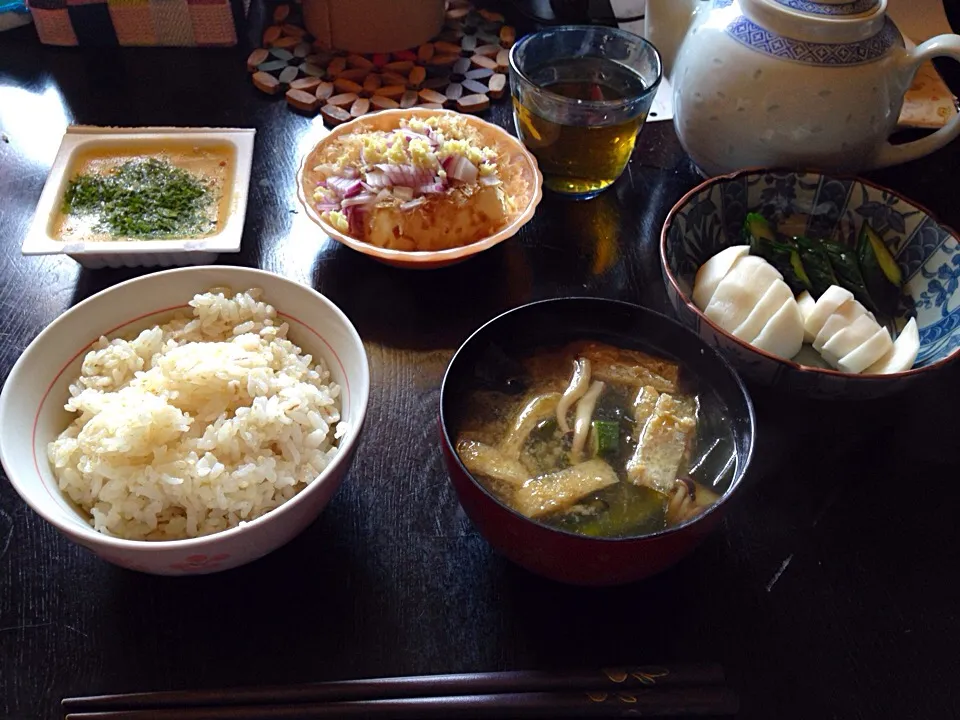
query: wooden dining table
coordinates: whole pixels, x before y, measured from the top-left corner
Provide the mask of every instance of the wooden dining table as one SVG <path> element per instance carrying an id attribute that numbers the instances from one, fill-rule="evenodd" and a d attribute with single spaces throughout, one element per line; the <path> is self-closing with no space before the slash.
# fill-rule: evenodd
<path id="1" fill-rule="evenodd" d="M 547 581 L 518 568 L 492 550 L 462 511 L 443 466 L 437 424 L 439 390 L 445 367 L 459 344 L 488 318 L 532 300 L 564 296 L 611 297 L 669 313 L 658 253 L 661 226 L 672 205 L 699 180 L 669 121 L 647 123 L 625 174 L 610 190 L 585 203 L 547 194 L 534 219 L 516 237 L 464 263 L 435 271 L 389 268 L 330 240 L 305 216 L 294 195 L 298 159 L 323 132 L 323 124 L 254 89 L 243 64 L 251 43 L 227 49 L 61 48 L 43 46 L 29 26 L 0 35 L 0 380 L 35 336 L 69 307 L 99 291 L 153 269 L 85 270 L 67 257 L 21 257 L 20 246 L 67 125 L 252 127 L 258 130 L 242 252 L 220 256 L 219 263 L 261 268 L 314 287 L 346 312 L 362 336 L 370 362 L 372 393 L 358 452 L 343 486 L 320 518 L 290 544 L 247 566 L 217 574 L 176 578 L 152 576 L 114 567 L 67 540 L 25 505 L 4 477 L 0 482 L 0 719 L 58 718 L 61 697 L 106 692 L 212 688 L 400 675 L 527 669 L 596 668 L 621 664 L 721 662 L 745 719 L 943 719 L 960 717 L 960 465 L 956 448 L 960 364 L 951 365 L 908 394 L 861 402 L 817 401 L 750 385 L 758 416 L 756 453 L 748 475 L 721 527 L 692 555 L 658 576 L 622 588 L 578 588 Z M 947 224 L 960 228 L 960 142 L 923 160 L 866 175 L 928 208 Z M 510 103 L 501 101 L 484 116 L 513 131 Z M 944 66 L 947 80 L 960 91 L 958 68 Z"/>

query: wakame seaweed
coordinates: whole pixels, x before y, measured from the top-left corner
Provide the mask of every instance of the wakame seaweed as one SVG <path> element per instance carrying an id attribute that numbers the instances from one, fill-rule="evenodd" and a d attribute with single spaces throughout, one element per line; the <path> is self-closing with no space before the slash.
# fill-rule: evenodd
<path id="1" fill-rule="evenodd" d="M 142 239 L 158 239 L 174 237 L 188 237 L 207 234 L 215 221 L 208 212 L 209 206 L 215 199 L 207 184 L 202 178 L 174 165 L 168 161 L 154 158 L 131 160 L 106 173 L 81 174 L 71 181 L 65 195 L 64 214 L 89 215 L 96 218 L 95 230 L 112 236 Z"/>

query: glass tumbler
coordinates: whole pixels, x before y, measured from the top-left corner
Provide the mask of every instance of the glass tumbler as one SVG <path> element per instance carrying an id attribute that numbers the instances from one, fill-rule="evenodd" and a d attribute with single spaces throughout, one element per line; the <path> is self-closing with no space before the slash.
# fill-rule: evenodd
<path id="1" fill-rule="evenodd" d="M 576 199 L 590 198 L 612 185 L 622 173 L 633 151 L 636 139 L 650 109 L 662 75 L 662 63 L 656 48 L 641 37 L 620 29 L 597 26 L 559 26 L 526 36 L 514 45 L 510 54 L 510 73 L 515 122 L 519 137 L 537 158 L 544 177 L 544 187 Z"/>

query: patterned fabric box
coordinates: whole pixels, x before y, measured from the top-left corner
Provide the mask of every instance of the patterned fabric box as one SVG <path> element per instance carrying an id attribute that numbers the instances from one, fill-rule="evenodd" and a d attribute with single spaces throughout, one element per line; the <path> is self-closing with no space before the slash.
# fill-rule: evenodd
<path id="1" fill-rule="evenodd" d="M 52 45 L 66 46 L 87 45 L 155 46 L 231 46 L 237 43 L 237 22 L 244 18 L 244 8 L 240 0 L 30 0 L 29 5 L 41 42 Z"/>

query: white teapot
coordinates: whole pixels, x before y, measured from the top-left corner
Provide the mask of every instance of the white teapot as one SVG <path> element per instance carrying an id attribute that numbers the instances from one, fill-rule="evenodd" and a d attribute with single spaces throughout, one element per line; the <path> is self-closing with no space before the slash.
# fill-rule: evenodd
<path id="1" fill-rule="evenodd" d="M 647 0 L 647 36 L 661 51 L 674 88 L 674 121 L 682 145 L 703 173 L 717 175 L 747 167 L 807 168 L 830 172 L 855 172 L 907 162 L 935 151 L 960 134 L 960 116 L 953 117 L 946 126 L 926 138 L 895 146 L 887 140 L 895 130 L 905 95 L 920 64 L 936 56 L 949 56 L 960 61 L 960 35 L 940 35 L 918 46 L 908 45 L 886 12 L 887 0 Z"/>

